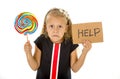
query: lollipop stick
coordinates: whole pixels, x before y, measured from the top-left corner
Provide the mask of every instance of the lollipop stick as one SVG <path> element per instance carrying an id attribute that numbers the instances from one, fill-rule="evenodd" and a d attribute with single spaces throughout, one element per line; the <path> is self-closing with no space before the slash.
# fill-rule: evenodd
<path id="1" fill-rule="evenodd" d="M 27 40 L 28 43 L 28 34 L 26 34 Z"/>

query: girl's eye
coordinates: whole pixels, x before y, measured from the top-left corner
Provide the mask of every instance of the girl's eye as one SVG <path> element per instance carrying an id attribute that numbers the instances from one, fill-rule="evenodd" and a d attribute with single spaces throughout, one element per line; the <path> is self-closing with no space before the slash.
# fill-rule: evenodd
<path id="1" fill-rule="evenodd" d="M 62 26 L 60 25 L 57 27 L 62 28 Z"/>
<path id="2" fill-rule="evenodd" d="M 55 26 L 51 25 L 48 27 L 52 28 Z"/>

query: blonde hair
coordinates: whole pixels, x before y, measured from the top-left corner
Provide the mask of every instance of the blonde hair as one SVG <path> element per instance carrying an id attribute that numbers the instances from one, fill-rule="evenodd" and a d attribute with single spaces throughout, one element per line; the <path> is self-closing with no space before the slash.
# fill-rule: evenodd
<path id="1" fill-rule="evenodd" d="M 44 34 L 46 38 L 47 36 L 48 38 L 48 35 L 46 31 L 46 19 L 48 15 L 57 16 L 66 18 L 68 27 L 67 31 L 64 35 L 64 39 L 66 40 L 67 39 L 71 39 L 72 37 L 71 33 L 71 29 L 72 23 L 67 12 L 65 10 L 57 8 L 52 8 L 54 9 L 50 9 L 47 13 L 44 19 L 43 29 L 42 30 L 42 34 Z"/>

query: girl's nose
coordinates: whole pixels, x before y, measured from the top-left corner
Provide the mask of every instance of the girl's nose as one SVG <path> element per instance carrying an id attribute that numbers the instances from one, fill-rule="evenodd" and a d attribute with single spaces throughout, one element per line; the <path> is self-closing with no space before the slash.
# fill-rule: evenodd
<path id="1" fill-rule="evenodd" d="M 58 32 L 58 28 L 56 27 L 54 27 L 54 31 L 55 33 Z"/>

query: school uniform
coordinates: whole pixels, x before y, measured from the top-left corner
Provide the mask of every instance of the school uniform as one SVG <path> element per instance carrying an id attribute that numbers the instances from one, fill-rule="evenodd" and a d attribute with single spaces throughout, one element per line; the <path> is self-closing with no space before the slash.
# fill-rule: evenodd
<path id="1" fill-rule="evenodd" d="M 47 37 L 46 39 L 45 35 L 41 34 L 43 35 L 41 35 L 34 41 L 36 45 L 41 51 L 41 61 L 40 66 L 37 71 L 36 79 L 50 79 L 51 65 L 52 54 L 53 52 L 52 53 L 53 49 L 53 44 L 49 38 Z M 73 45 L 72 40 L 64 40 L 60 45 L 60 49 L 59 60 L 58 65 L 59 63 L 58 68 L 58 74 L 57 79 L 71 79 L 71 75 L 70 62 L 70 56 L 71 52 L 77 48 L 78 46 L 78 44 L 74 44 Z"/>

